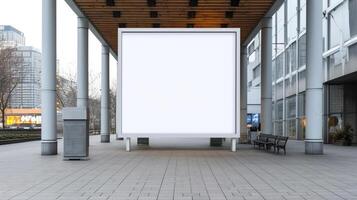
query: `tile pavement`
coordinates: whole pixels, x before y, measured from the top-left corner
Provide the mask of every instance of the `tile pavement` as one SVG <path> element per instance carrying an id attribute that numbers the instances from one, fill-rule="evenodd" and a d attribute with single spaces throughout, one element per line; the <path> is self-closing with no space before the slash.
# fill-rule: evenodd
<path id="1" fill-rule="evenodd" d="M 40 156 L 40 141 L 0 146 L 0 199 L 11 199 L 15 200 L 30 199 L 38 199 L 49 200 L 53 199 L 70 200 L 92 199 L 107 200 L 242 200 L 316 199 L 326 199 L 330 200 L 347 199 L 357 199 L 357 147 L 346 147 L 325 145 L 325 155 L 319 156 L 310 156 L 304 155 L 304 143 L 299 141 L 288 141 L 288 155 L 276 155 L 252 149 L 249 145 L 239 145 L 237 153 L 230 152 L 229 140 L 224 147 L 213 148 L 209 147 L 207 139 L 152 139 L 150 147 L 137 147 L 133 140 L 133 152 L 124 152 L 124 142 L 112 140 L 110 144 L 101 144 L 99 136 L 91 136 L 90 161 L 62 161 L 62 140 L 59 140 L 59 156 Z"/>

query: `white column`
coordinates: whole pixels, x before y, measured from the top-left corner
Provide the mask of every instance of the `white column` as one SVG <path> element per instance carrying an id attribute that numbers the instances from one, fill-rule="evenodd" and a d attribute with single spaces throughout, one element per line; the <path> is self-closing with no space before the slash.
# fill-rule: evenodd
<path id="1" fill-rule="evenodd" d="M 77 53 L 77 91 L 78 89 L 77 98 L 77 106 L 80 107 L 88 107 L 88 22 L 86 18 L 82 17 L 78 17 L 78 25 L 77 30 L 78 34 Z"/>
<path id="2" fill-rule="evenodd" d="M 307 60 L 307 77 L 306 81 L 307 85 L 306 90 L 306 117 L 307 121 L 305 143 L 305 154 L 323 154 L 323 143 L 322 134 L 323 118 L 322 114 L 323 104 L 323 89 L 322 91 L 323 83 L 323 73 L 322 50 L 323 45 L 322 34 L 322 0 L 314 0 L 312 1 L 306 1 L 307 5 L 307 26 L 306 30 L 307 44 L 306 52 Z"/>
<path id="3" fill-rule="evenodd" d="M 56 125 L 57 121 L 56 110 L 56 0 L 42 0 L 42 56 L 41 79 L 41 108 L 42 116 L 41 139 L 41 155 L 57 155 L 57 127 Z"/>
<path id="4" fill-rule="evenodd" d="M 240 138 L 247 139 L 247 129 L 246 125 L 247 107 L 247 50 L 246 46 L 242 46 L 241 53 L 241 57 L 240 76 L 240 87 L 241 85 L 240 94 Z"/>
<path id="5" fill-rule="evenodd" d="M 117 61 L 117 79 L 116 104 L 116 125 L 115 123 L 116 129 L 116 138 L 117 140 L 121 140 L 125 139 L 122 136 L 122 118 L 121 120 L 122 112 L 121 104 L 122 106 L 122 97 L 121 99 L 122 91 L 122 68 L 121 63 Z M 119 32 L 118 37 L 119 42 L 121 39 L 121 33 Z M 117 53 L 120 55 L 120 52 Z M 120 51 L 119 49 L 118 51 Z"/>
<path id="6" fill-rule="evenodd" d="M 272 21 L 271 17 L 266 17 L 262 19 L 261 36 L 261 122 L 262 132 L 266 134 L 273 134 L 272 111 Z"/>
<path id="7" fill-rule="evenodd" d="M 109 112 L 109 50 L 108 46 L 104 45 L 102 47 L 102 58 L 101 79 L 101 129 L 101 142 L 104 143 L 110 142 L 110 133 Z"/>

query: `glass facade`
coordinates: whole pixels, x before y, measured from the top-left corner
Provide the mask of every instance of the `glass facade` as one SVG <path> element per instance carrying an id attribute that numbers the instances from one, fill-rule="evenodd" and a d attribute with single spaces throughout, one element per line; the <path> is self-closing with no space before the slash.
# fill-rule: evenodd
<path id="1" fill-rule="evenodd" d="M 41 53 L 37 50 L 29 46 L 25 46 L 25 38 L 23 33 L 11 26 L 5 25 L 0 25 L 0 41 L 5 45 L 17 48 L 16 55 L 22 59 L 22 64 L 16 67 L 19 73 L 19 82 L 13 92 L 10 99 L 9 104 L 9 108 L 40 108 L 40 79 L 41 57 Z"/>
<path id="2" fill-rule="evenodd" d="M 273 121 L 275 134 L 288 136 L 293 139 L 304 139 L 306 122 L 305 116 L 306 64 L 306 0 L 285 0 L 283 4 L 272 17 L 273 53 L 272 73 L 273 87 Z M 357 0 L 323 0 L 323 11 L 322 15 L 323 35 L 324 81 L 325 87 L 331 81 L 356 72 L 356 80 L 353 81 L 357 82 Z M 353 97 L 347 95 L 350 99 L 356 99 L 356 101 L 351 100 L 346 105 L 346 99 L 340 99 L 339 104 L 343 107 L 337 113 L 329 109 L 337 105 L 330 105 L 338 100 L 328 100 L 340 94 L 333 93 L 326 93 L 326 88 L 324 89 L 325 99 L 325 104 L 328 105 L 325 109 L 326 122 L 329 115 L 337 115 L 345 121 L 352 121 L 357 125 L 357 114 L 354 115 L 349 112 L 347 120 L 346 107 L 354 110 L 357 106 L 351 107 L 356 104 L 357 98 Z M 259 65 L 259 72 L 261 66 L 257 62 L 248 64 L 255 67 Z M 257 34 L 255 41 L 260 41 L 260 34 Z M 255 51 L 255 57 L 259 57 L 260 51 Z M 253 77 L 258 77 L 256 70 Z M 344 89 L 346 97 L 346 90 L 347 86 L 345 84 Z M 356 131 L 357 127 L 353 127 Z"/>
<path id="3" fill-rule="evenodd" d="M 24 46 L 22 47 L 18 47 L 17 52 L 22 58 L 23 62 L 21 66 L 17 66 L 20 68 L 19 73 L 20 79 L 19 83 L 16 87 L 10 99 L 10 108 L 40 108 L 40 77 L 41 57 L 41 53 L 37 50 L 31 47 Z"/>
<path id="4" fill-rule="evenodd" d="M 24 33 L 21 32 L 14 28 L 14 27 L 6 25 L 0 25 L 0 41 L 4 42 L 7 44 L 5 45 L 14 46 L 24 46 L 25 44 L 25 40 Z"/>

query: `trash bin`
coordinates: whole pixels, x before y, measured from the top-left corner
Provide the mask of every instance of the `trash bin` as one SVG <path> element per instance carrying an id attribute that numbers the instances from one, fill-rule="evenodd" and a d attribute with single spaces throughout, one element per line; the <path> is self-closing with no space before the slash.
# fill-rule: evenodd
<path id="1" fill-rule="evenodd" d="M 248 135 L 249 137 L 249 143 L 252 144 L 254 143 L 254 140 L 256 140 L 258 135 L 258 132 L 254 131 L 250 131 Z"/>
<path id="2" fill-rule="evenodd" d="M 65 160 L 84 160 L 88 159 L 89 151 L 88 152 L 89 142 L 89 134 L 88 109 L 84 107 L 67 107 L 62 109 L 63 127 L 63 156 Z"/>

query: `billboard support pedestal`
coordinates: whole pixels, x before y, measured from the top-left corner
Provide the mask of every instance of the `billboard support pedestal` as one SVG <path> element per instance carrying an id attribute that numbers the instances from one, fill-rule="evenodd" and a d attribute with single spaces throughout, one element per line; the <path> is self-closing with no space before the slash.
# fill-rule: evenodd
<path id="1" fill-rule="evenodd" d="M 129 152 L 131 151 L 131 139 L 132 138 L 128 137 L 126 139 L 126 151 Z"/>
<path id="2" fill-rule="evenodd" d="M 232 142 L 231 146 L 231 150 L 232 152 L 236 152 L 237 144 L 237 138 L 232 138 L 231 142 Z"/>

